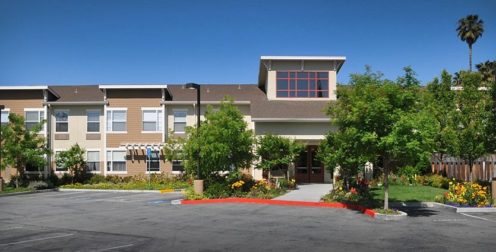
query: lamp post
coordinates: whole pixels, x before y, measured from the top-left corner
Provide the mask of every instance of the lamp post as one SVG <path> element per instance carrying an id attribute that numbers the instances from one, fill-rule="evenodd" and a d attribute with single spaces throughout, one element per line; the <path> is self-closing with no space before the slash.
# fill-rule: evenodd
<path id="1" fill-rule="evenodd" d="M 3 179 L 1 175 L 1 171 L 2 155 L 2 132 L 1 128 L 2 122 L 2 116 L 1 118 L 2 110 L 6 109 L 5 108 L 5 105 L 0 105 L 0 192 L 3 191 L 3 186 L 4 182 Z"/>
<path id="2" fill-rule="evenodd" d="M 195 83 L 188 83 L 184 86 L 188 89 L 196 89 L 197 93 L 197 104 L 196 102 L 197 110 L 197 119 L 196 132 L 198 138 L 199 136 L 200 122 L 200 113 L 201 101 L 200 96 L 201 94 L 200 89 L 200 85 Z M 203 192 L 203 180 L 201 180 L 200 173 L 200 146 L 198 146 L 197 155 L 197 170 L 196 179 L 194 182 L 194 187 L 195 193 L 200 194 L 204 193 Z"/>

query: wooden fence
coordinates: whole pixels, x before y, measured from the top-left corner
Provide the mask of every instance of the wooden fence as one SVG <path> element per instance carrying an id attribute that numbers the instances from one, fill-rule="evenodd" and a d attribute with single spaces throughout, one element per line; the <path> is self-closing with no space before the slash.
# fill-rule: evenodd
<path id="1" fill-rule="evenodd" d="M 431 164 L 432 172 L 437 174 L 441 174 L 450 178 L 454 178 L 460 180 L 469 181 L 470 168 L 468 162 L 451 158 L 449 158 L 442 161 L 432 161 Z M 493 158 L 485 158 L 487 159 L 479 160 L 475 161 L 473 167 L 473 172 L 474 180 L 491 181 L 493 177 L 496 177 L 496 157 L 493 161 Z"/>

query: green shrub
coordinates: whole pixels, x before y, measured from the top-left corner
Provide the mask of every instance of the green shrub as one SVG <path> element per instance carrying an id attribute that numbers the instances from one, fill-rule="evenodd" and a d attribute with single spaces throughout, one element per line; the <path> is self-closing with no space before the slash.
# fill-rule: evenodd
<path id="1" fill-rule="evenodd" d="M 449 179 L 444 177 L 440 175 L 435 174 L 427 177 L 427 185 L 434 187 L 446 189 L 450 188 L 449 187 Z"/>
<path id="2" fill-rule="evenodd" d="M 88 184 L 97 184 L 106 182 L 106 180 L 105 176 L 99 174 L 96 174 L 92 175 L 88 182 L 90 183 Z"/>
<path id="3" fill-rule="evenodd" d="M 283 189 L 289 189 L 291 190 L 296 189 L 296 181 L 293 179 L 280 179 L 278 180 L 279 184 L 279 187 Z"/>
<path id="4" fill-rule="evenodd" d="M 42 181 L 31 181 L 30 183 L 29 181 L 28 189 L 33 190 L 39 190 L 48 189 L 49 187 L 49 186 L 46 182 Z"/>
<path id="5" fill-rule="evenodd" d="M 115 175 L 108 175 L 104 178 L 106 178 L 106 181 L 112 183 L 117 184 L 123 182 L 123 181 L 122 177 Z"/>
<path id="6" fill-rule="evenodd" d="M 232 192 L 230 188 L 229 184 L 221 182 L 216 182 L 208 185 L 204 191 L 204 193 L 205 197 L 210 198 L 225 198 L 230 197 Z"/>

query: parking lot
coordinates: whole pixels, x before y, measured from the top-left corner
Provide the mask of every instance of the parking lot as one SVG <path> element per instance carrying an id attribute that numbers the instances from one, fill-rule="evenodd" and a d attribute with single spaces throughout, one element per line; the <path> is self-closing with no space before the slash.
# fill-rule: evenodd
<path id="1" fill-rule="evenodd" d="M 469 216 L 448 212 L 438 208 L 409 209 L 409 219 L 394 222 L 377 220 L 351 210 L 337 209 L 240 204 L 184 205 L 171 205 L 171 200 L 181 198 L 180 194 L 122 193 L 105 192 L 51 192 L 16 196 L 0 197 L 0 251 L 256 251 L 341 251 L 346 250 L 389 251 L 393 250 L 466 251 L 494 250 L 496 246 L 496 214 L 473 214 Z"/>

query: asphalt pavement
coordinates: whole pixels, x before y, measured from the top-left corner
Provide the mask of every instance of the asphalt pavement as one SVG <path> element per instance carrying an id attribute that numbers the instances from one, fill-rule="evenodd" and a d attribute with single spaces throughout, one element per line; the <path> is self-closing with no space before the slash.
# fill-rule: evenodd
<path id="1" fill-rule="evenodd" d="M 166 194 L 89 192 L 49 192 L 44 193 L 4 197 L 0 197 L 0 251 L 419 251 L 492 251 L 496 246 L 496 214 L 487 214 L 479 218 L 453 213 L 437 208 L 409 209 L 410 218 L 398 221 L 380 221 L 352 210 L 304 207 L 243 204 L 172 205 L 170 201 L 183 197 L 178 193 Z"/>

